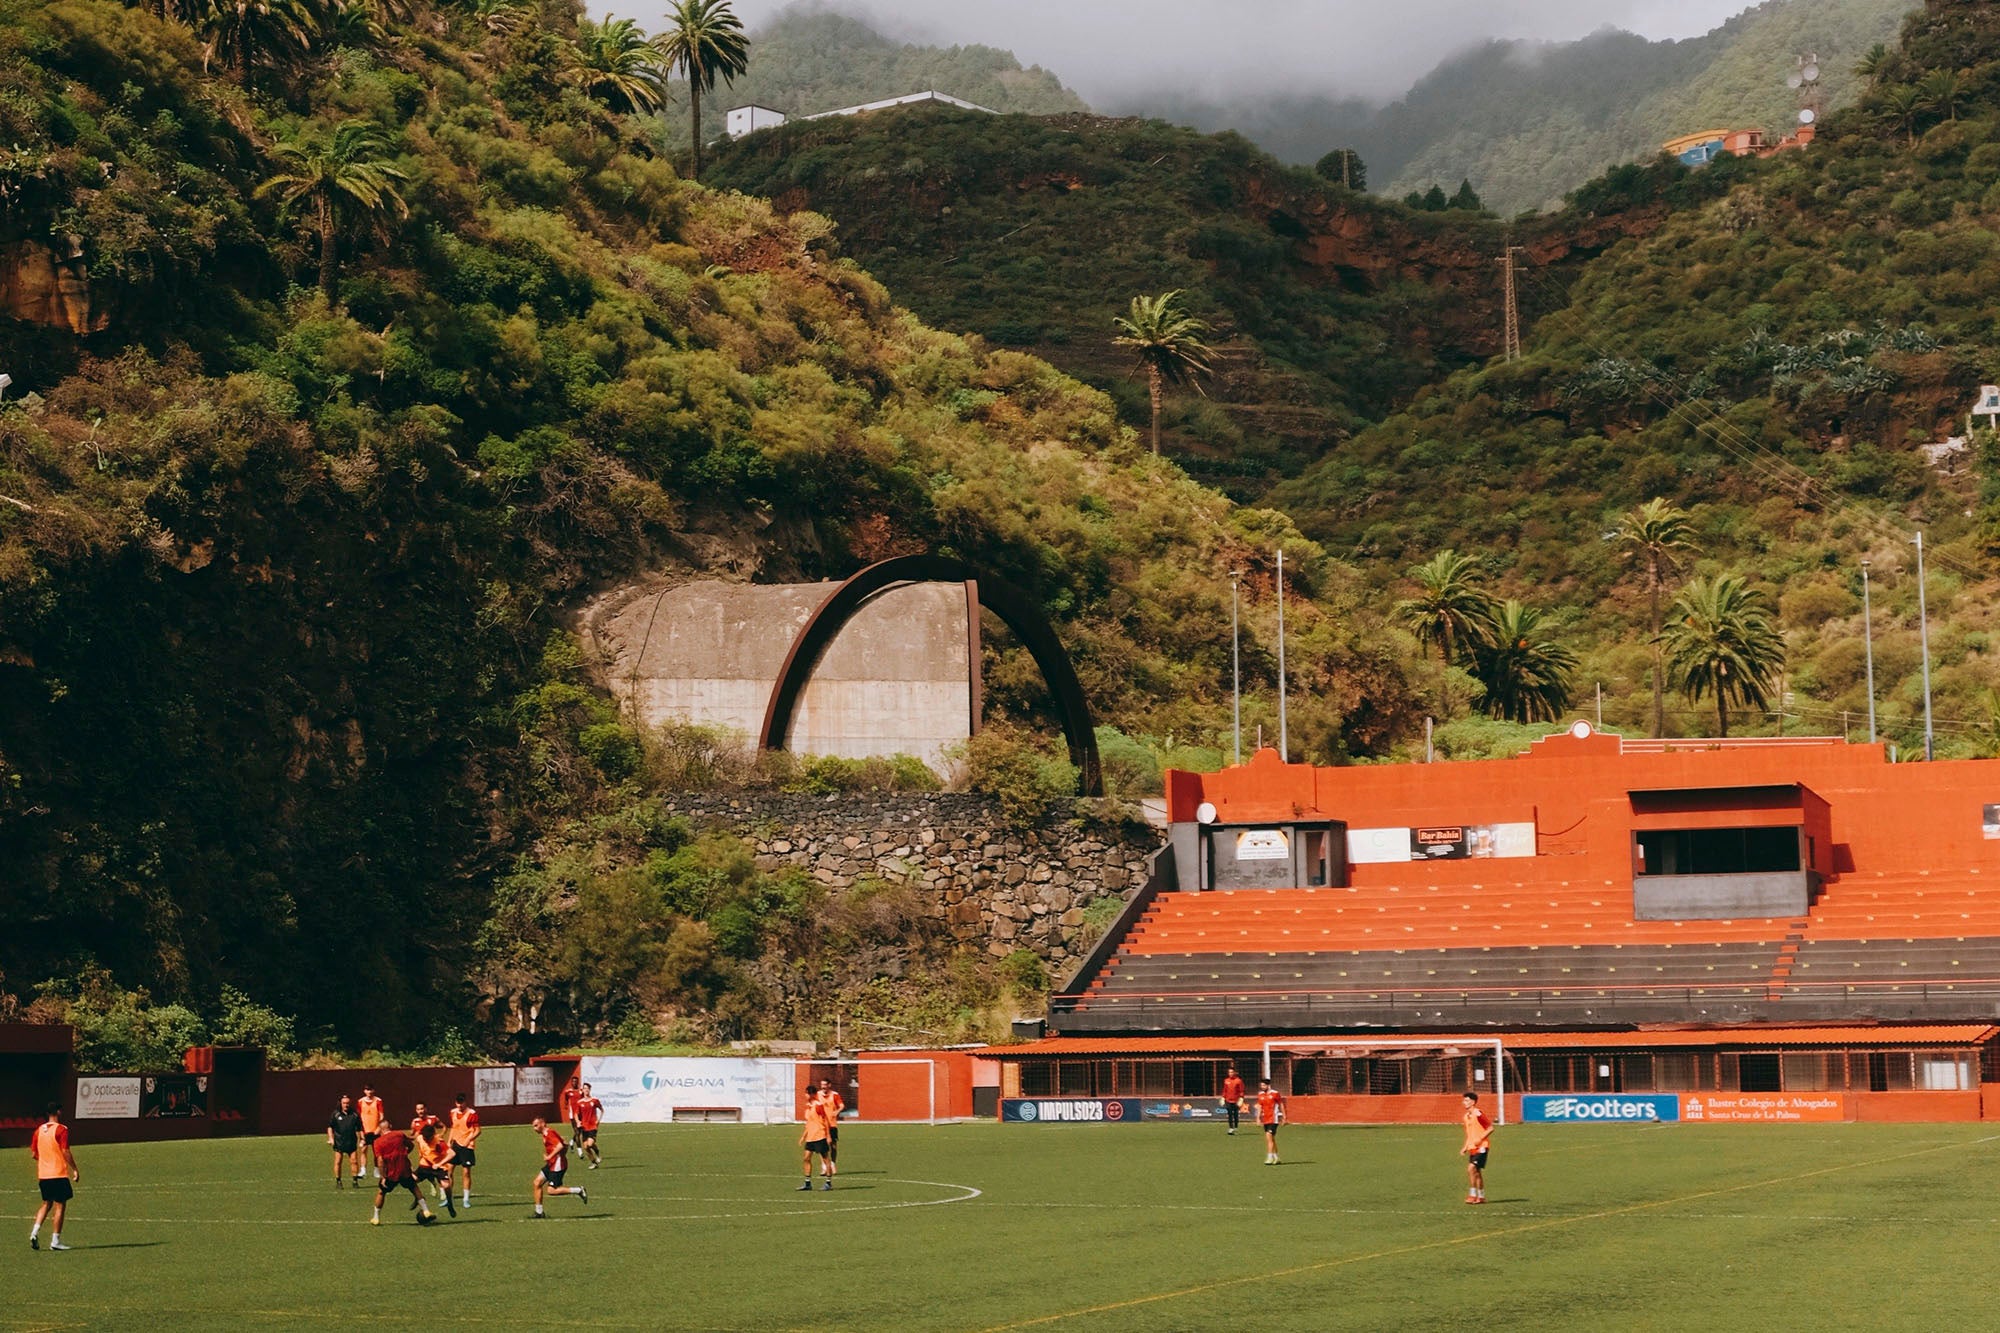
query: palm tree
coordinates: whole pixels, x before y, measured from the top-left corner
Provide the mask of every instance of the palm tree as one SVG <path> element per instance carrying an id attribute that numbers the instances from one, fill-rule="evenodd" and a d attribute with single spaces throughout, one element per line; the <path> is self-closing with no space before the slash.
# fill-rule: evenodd
<path id="1" fill-rule="evenodd" d="M 1897 85 L 1883 91 L 1877 113 L 1886 125 L 1904 130 L 1907 143 L 1913 145 L 1916 126 L 1927 106 L 1926 98 L 1917 88 L 1907 85 Z"/>
<path id="2" fill-rule="evenodd" d="M 1653 715 L 1652 734 L 1657 738 L 1664 735 L 1664 687 L 1659 638 L 1661 629 L 1660 597 L 1668 577 L 1679 575 L 1681 554 L 1699 550 L 1692 531 L 1691 515 L 1657 497 L 1629 511 L 1620 518 L 1614 537 L 1642 566 L 1648 598 L 1652 656 Z"/>
<path id="3" fill-rule="evenodd" d="M 1853 73 L 1872 84 L 1888 62 L 1889 52 L 1885 44 L 1878 42 L 1862 55 L 1853 68 Z"/>
<path id="4" fill-rule="evenodd" d="M 1939 69 L 1927 74 L 1917 86 L 1924 108 L 1954 122 L 1961 104 L 1965 98 L 1965 87 L 1958 75 L 1948 70 Z"/>
<path id="5" fill-rule="evenodd" d="M 320 16 L 311 0 L 201 0 L 193 24 L 204 39 L 204 68 L 219 59 L 229 67 L 245 91 L 250 88 L 255 66 L 278 66 L 299 57 L 309 50 L 320 27 Z"/>
<path id="6" fill-rule="evenodd" d="M 693 141 L 693 177 L 699 179 L 703 164 L 703 139 L 701 125 L 701 94 L 712 90 L 719 76 L 728 84 L 748 70 L 748 41 L 741 22 L 725 0 L 674 0 L 668 19 L 669 27 L 654 40 L 668 71 L 678 71 L 689 84 Z"/>
<path id="7" fill-rule="evenodd" d="M 579 18 L 574 46 L 577 81 L 587 94 L 601 98 L 612 110 L 642 114 L 658 110 L 666 101 L 665 74 L 659 52 L 632 20 L 609 17 L 601 24 L 586 18 Z"/>
<path id="8" fill-rule="evenodd" d="M 1407 572 L 1420 589 L 1418 596 L 1395 603 L 1393 615 L 1412 630 L 1423 648 L 1436 646 L 1440 653 L 1440 720 L 1450 719 L 1449 672 L 1453 660 L 1485 640 L 1493 619 L 1494 599 L 1484 586 L 1477 560 L 1447 549 Z"/>
<path id="9" fill-rule="evenodd" d="M 1767 705 L 1771 688 L 1785 662 L 1785 645 L 1762 594 L 1748 587 L 1741 575 L 1723 575 L 1713 580 L 1695 579 L 1682 590 L 1670 609 L 1662 636 L 1670 684 L 1694 702 L 1709 694 L 1716 702 L 1719 737 L 1728 736 L 1728 710 L 1732 703 L 1759 708 Z"/>
<path id="10" fill-rule="evenodd" d="M 1577 662 L 1574 652 L 1546 636 L 1542 612 L 1509 598 L 1493 612 L 1487 634 L 1473 649 L 1476 672 L 1486 688 L 1482 706 L 1489 716 L 1517 722 L 1556 720 L 1568 706 L 1572 696 L 1571 674 Z"/>
<path id="11" fill-rule="evenodd" d="M 1113 340 L 1114 345 L 1133 349 L 1148 378 L 1151 407 L 1151 441 L 1153 454 L 1160 453 L 1160 421 L 1164 385 L 1194 384 L 1197 376 L 1210 373 L 1212 350 L 1200 339 L 1210 326 L 1186 313 L 1180 306 L 1181 291 L 1177 289 L 1153 297 L 1133 296 L 1127 316 L 1113 318 L 1120 335 Z"/>
<path id="12" fill-rule="evenodd" d="M 350 121 L 340 124 L 330 137 L 280 143 L 273 152 L 292 168 L 261 183 L 256 192 L 259 197 L 276 192 L 286 205 L 308 200 L 312 213 L 312 228 L 320 238 L 319 287 L 329 304 L 334 303 L 338 253 L 338 236 L 343 214 L 357 212 L 374 217 L 393 209 L 405 217 L 409 209 L 395 186 L 409 176 L 384 160 L 390 145 L 380 129 L 368 122 Z"/>

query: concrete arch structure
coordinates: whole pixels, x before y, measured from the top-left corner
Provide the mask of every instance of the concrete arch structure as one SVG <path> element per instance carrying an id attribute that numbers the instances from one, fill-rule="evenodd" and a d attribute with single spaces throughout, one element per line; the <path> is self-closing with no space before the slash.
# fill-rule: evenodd
<path id="1" fill-rule="evenodd" d="M 896 585 L 921 582 L 954 582 L 967 584 L 969 629 L 973 644 L 968 661 L 977 700 L 977 606 L 992 608 L 1030 651 L 1057 703 L 1071 762 L 1077 769 L 1080 795 L 1102 795 L 1101 770 L 1090 710 L 1069 658 L 1047 617 L 1031 598 L 1007 581 L 982 573 L 962 560 L 937 554 L 896 557 L 868 566 L 839 585 L 799 631 L 790 648 L 771 695 L 757 742 L 762 749 L 784 748 L 800 698 L 820 658 L 856 612 L 871 598 Z"/>

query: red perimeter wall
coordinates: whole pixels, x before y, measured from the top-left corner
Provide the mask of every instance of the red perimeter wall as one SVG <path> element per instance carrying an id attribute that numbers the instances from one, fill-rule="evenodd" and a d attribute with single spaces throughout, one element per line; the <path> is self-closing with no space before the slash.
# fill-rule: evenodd
<path id="1" fill-rule="evenodd" d="M 967 1052 L 913 1050 L 875 1055 L 861 1054 L 844 1061 L 798 1061 L 795 1074 L 797 1097 L 796 1116 L 803 1118 L 804 1102 L 813 1069 L 838 1064 L 857 1065 L 860 1088 L 858 1121 L 921 1121 L 934 1112 L 937 1119 L 964 1119 L 973 1116 L 972 1097 L 973 1059 Z M 896 1063 L 896 1061 L 930 1060 L 930 1064 Z"/>
<path id="2" fill-rule="evenodd" d="M 1456 1123 L 1460 1118 L 1463 1104 L 1458 1094 L 1387 1096 L 1295 1096 L 1287 1099 L 1287 1121 L 1306 1124 Z M 1842 1092 L 1848 1121 L 1931 1123 L 2000 1119 L 2000 1085 L 1988 1084 L 1977 1090 L 1929 1092 Z M 1516 1124 L 1522 1120 L 1520 1095 L 1507 1094 L 1505 1123 Z M 1490 1107 L 1491 1097 L 1481 1100 Z"/>

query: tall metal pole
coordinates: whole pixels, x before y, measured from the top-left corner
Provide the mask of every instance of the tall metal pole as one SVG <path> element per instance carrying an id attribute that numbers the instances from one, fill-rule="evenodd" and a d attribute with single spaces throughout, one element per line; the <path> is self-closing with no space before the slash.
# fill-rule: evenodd
<path id="1" fill-rule="evenodd" d="M 1233 764 L 1240 766 L 1242 762 L 1241 755 L 1240 641 L 1239 598 L 1239 582 L 1242 570 L 1231 570 L 1232 594 L 1232 696 L 1233 718 Z"/>
<path id="2" fill-rule="evenodd" d="M 1277 556 L 1278 656 L 1280 749 L 1281 759 L 1289 763 L 1287 712 L 1286 652 L 1284 616 L 1284 552 L 1280 546 Z"/>
<path id="3" fill-rule="evenodd" d="M 1871 744 L 1877 741 L 1874 673 L 1872 647 L 1872 613 L 1870 593 L 1870 562 L 1864 558 L 1861 563 L 1864 585 L 1864 634 L 1866 650 L 1866 679 L 1868 703 L 1868 736 Z"/>
<path id="4" fill-rule="evenodd" d="M 1930 663 L 1928 644 L 1923 532 L 1919 531 L 1915 539 L 1918 566 L 1920 607 L 1920 638 L 1923 662 L 1922 679 L 1924 698 L 1925 732 L 1925 759 L 1929 762 L 1934 756 Z"/>

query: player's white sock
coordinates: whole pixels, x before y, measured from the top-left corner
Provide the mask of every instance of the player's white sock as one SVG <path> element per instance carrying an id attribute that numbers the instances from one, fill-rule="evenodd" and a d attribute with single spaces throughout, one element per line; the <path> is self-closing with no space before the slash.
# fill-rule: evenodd
<path id="1" fill-rule="evenodd" d="M 544 1209 L 542 1205 L 537 1204 L 534 1211 L 536 1216 L 540 1216 L 544 1215 Z"/>
<path id="2" fill-rule="evenodd" d="M 41 1223 L 38 1221 L 31 1226 L 30 1237 L 31 1240 L 35 1239 L 39 1233 Z"/>

